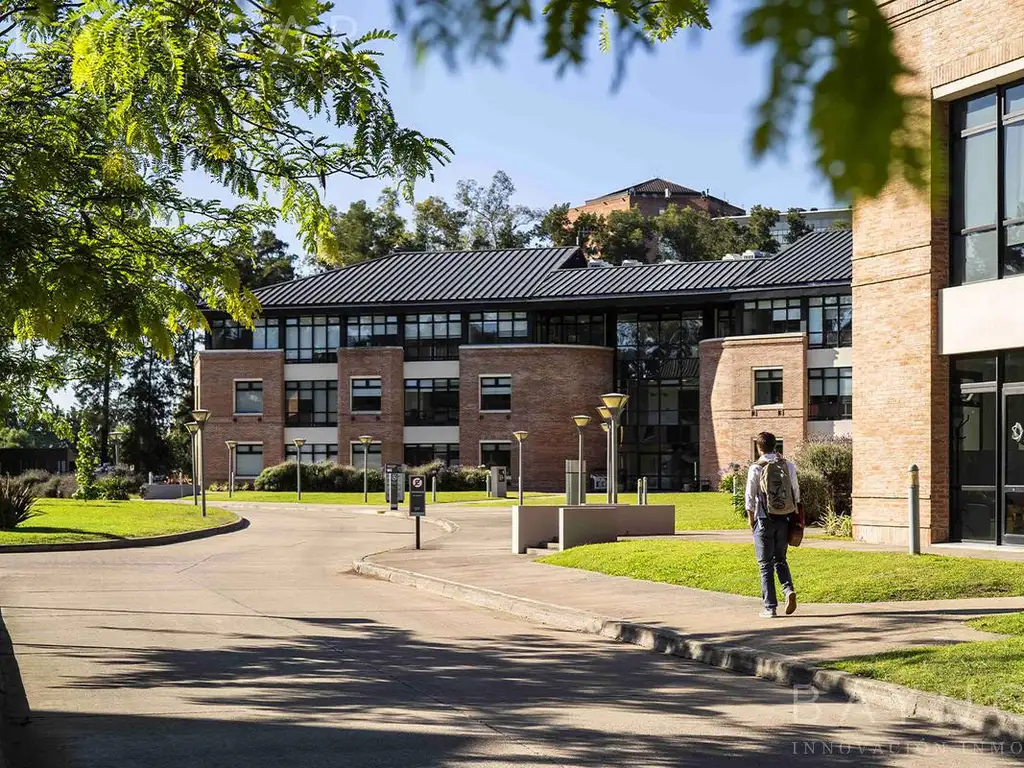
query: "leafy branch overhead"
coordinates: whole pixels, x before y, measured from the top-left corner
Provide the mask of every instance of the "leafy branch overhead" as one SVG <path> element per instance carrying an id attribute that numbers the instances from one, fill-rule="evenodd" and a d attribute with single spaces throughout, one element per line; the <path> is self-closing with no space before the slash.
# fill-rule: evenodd
<path id="1" fill-rule="evenodd" d="M 877 196 L 894 172 L 919 185 L 924 182 L 928 153 L 924 138 L 915 129 L 915 101 L 898 89 L 907 69 L 894 50 L 893 34 L 876 0 L 752 0 L 743 21 L 742 43 L 750 47 L 766 46 L 771 52 L 770 86 L 758 105 L 750 146 L 755 157 L 785 150 L 803 106 L 808 106 L 806 130 L 812 144 L 817 168 L 829 182 L 837 200 Z M 451 66 L 481 58 L 501 63 L 503 51 L 518 28 L 540 26 L 543 59 L 552 62 L 559 73 L 585 65 L 591 51 L 608 51 L 615 61 L 614 86 L 621 83 L 630 57 L 688 29 L 707 30 L 720 4 L 695 0 L 394 0 L 400 27 L 409 31 L 419 52 L 439 50 Z"/>

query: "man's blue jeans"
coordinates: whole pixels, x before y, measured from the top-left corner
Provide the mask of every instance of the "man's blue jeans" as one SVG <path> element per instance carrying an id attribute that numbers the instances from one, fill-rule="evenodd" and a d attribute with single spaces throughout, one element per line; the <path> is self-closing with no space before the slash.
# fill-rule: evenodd
<path id="1" fill-rule="evenodd" d="M 766 518 L 757 519 L 753 534 L 756 554 L 760 569 L 763 602 L 766 609 L 776 609 L 778 605 L 775 582 L 776 572 L 786 594 L 795 590 L 786 558 L 788 547 L 788 539 L 789 517 L 770 515 Z"/>

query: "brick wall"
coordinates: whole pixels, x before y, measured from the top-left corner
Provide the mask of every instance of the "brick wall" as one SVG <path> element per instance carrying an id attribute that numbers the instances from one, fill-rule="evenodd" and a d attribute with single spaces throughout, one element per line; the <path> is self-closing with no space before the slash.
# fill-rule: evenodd
<path id="1" fill-rule="evenodd" d="M 703 340 L 700 345 L 700 457 L 701 475 L 714 481 L 722 469 L 732 462 L 749 462 L 753 455 L 752 439 L 759 432 L 768 430 L 784 440 L 784 452 L 793 456 L 806 437 L 806 336 L 802 333 Z M 783 371 L 783 408 L 754 408 L 754 368 L 781 367 Z"/>
<path id="2" fill-rule="evenodd" d="M 479 462 L 481 441 L 512 441 L 512 474 L 517 471 L 518 455 L 512 432 L 523 429 L 529 432 L 524 454 L 524 472 L 527 490 L 564 491 L 564 461 L 578 456 L 577 430 L 570 417 L 577 414 L 591 415 L 596 420 L 585 429 L 585 458 L 590 470 L 604 467 L 604 435 L 596 421 L 600 395 L 613 390 L 613 350 L 593 347 L 546 345 L 516 345 L 512 346 L 463 346 L 460 350 L 460 450 L 463 463 L 469 465 Z M 479 377 L 493 374 L 512 375 L 512 410 L 510 414 L 479 413 Z"/>
<path id="3" fill-rule="evenodd" d="M 368 434 L 374 438 L 374 442 L 381 442 L 382 463 L 401 463 L 404 458 L 404 350 L 399 347 L 373 348 L 344 348 L 339 350 L 338 375 L 339 409 L 339 462 L 348 463 L 351 457 L 351 442 L 358 442 L 359 435 Z M 351 414 L 351 377 L 380 377 L 382 386 L 381 414 Z M 357 452 L 357 467 L 361 454 Z"/>
<path id="4" fill-rule="evenodd" d="M 284 355 L 282 350 L 250 351 L 218 351 L 201 351 L 196 358 L 196 382 L 199 406 L 210 411 L 211 415 L 204 432 L 204 444 L 206 452 L 206 482 L 227 482 L 229 462 L 225 440 L 263 443 L 264 467 L 284 461 L 283 431 L 284 423 Z M 234 415 L 234 382 L 238 379 L 263 379 L 263 415 Z"/>
<path id="5" fill-rule="evenodd" d="M 854 529 L 856 537 L 873 542 L 905 543 L 907 467 L 912 463 L 920 465 L 922 540 L 945 541 L 949 534 L 949 363 L 938 354 L 937 291 L 948 284 L 948 199 L 946 195 L 948 105 L 931 100 L 932 89 L 1024 56 L 1024 9 L 1004 0 L 892 0 L 880 4 L 895 32 L 897 52 L 914 73 L 902 84 L 908 93 L 923 97 L 917 125 L 931 141 L 933 182 L 926 191 L 917 190 L 896 178 L 876 200 L 858 203 L 854 212 L 853 296 L 855 317 L 853 354 L 857 380 L 854 389 Z"/>

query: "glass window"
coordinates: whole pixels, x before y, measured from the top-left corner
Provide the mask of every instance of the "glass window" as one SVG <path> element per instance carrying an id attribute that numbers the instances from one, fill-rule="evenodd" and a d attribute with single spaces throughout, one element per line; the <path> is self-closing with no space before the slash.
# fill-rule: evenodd
<path id="1" fill-rule="evenodd" d="M 381 413 L 382 386 L 380 377 L 372 377 L 370 378 L 351 378 L 351 413 Z"/>
<path id="2" fill-rule="evenodd" d="M 753 335 L 798 332 L 802 330 L 802 316 L 801 299 L 797 298 L 787 299 L 768 299 L 743 302 L 742 333 L 746 335 Z"/>
<path id="3" fill-rule="evenodd" d="M 505 441 L 503 442 L 483 442 L 480 444 L 481 466 L 490 467 L 504 467 L 507 469 L 511 467 L 511 441 Z"/>
<path id="4" fill-rule="evenodd" d="M 263 471 L 263 444 L 240 444 L 237 445 L 235 453 L 235 473 L 237 478 L 255 478 Z"/>
<path id="5" fill-rule="evenodd" d="M 808 369 L 809 394 L 808 401 L 808 420 L 843 420 L 852 418 L 852 367 L 841 368 L 816 368 Z"/>
<path id="6" fill-rule="evenodd" d="M 330 363 L 337 362 L 337 350 L 341 346 L 340 339 L 341 318 L 337 316 L 305 316 L 285 318 L 285 344 L 286 362 L 313 362 Z"/>
<path id="7" fill-rule="evenodd" d="M 530 336 L 526 312 L 494 311 L 469 313 L 468 338 L 470 344 L 490 344 L 524 342 L 529 342 Z"/>
<path id="8" fill-rule="evenodd" d="M 763 369 L 754 371 L 755 390 L 754 395 L 754 406 L 769 405 L 779 405 L 783 403 L 783 371 L 780 367 L 776 369 Z"/>
<path id="9" fill-rule="evenodd" d="M 289 381 L 285 382 L 286 404 L 286 426 L 337 426 L 338 421 L 337 412 L 338 395 L 337 390 L 337 382 L 332 380 L 322 381 Z"/>
<path id="10" fill-rule="evenodd" d="M 776 444 L 775 453 L 778 455 L 784 455 L 785 448 L 784 446 L 785 440 L 777 435 L 776 436 Z M 761 457 L 757 447 L 756 442 L 756 438 L 752 438 L 752 456 L 754 461 Z"/>
<path id="11" fill-rule="evenodd" d="M 1013 350 L 1005 353 L 1004 362 L 1003 380 L 1007 382 L 1024 382 L 1024 350 Z"/>
<path id="12" fill-rule="evenodd" d="M 301 449 L 301 459 L 302 463 L 307 464 L 330 462 L 337 463 L 339 454 L 338 449 L 338 444 L 315 444 L 305 443 Z M 295 461 L 297 450 L 294 444 L 288 443 L 285 449 L 286 460 L 291 461 Z"/>
<path id="13" fill-rule="evenodd" d="M 241 326 L 230 318 L 216 318 L 209 321 L 211 331 L 207 337 L 206 343 L 209 349 L 246 349 L 251 347 L 251 332 Z"/>
<path id="14" fill-rule="evenodd" d="M 263 381 L 235 381 L 235 402 L 234 413 L 239 414 L 263 414 Z"/>
<path id="15" fill-rule="evenodd" d="M 852 317 L 853 311 L 851 295 L 840 295 L 836 296 L 814 297 L 808 298 L 808 344 L 812 347 L 846 347 L 852 345 Z"/>
<path id="16" fill-rule="evenodd" d="M 554 314 L 540 316 L 537 321 L 537 333 L 536 338 L 539 343 L 592 345 L 597 346 L 605 346 L 605 320 L 604 315 L 596 314 Z"/>
<path id="17" fill-rule="evenodd" d="M 347 347 L 392 346 L 398 346 L 400 342 L 398 317 L 394 315 L 361 315 L 347 317 Z"/>
<path id="18" fill-rule="evenodd" d="M 956 103 L 953 110 L 951 161 L 952 165 L 951 282 L 955 285 L 1014 276 L 1024 274 L 1024 85 L 1018 82 Z M 1001 189 L 1003 198 L 1002 211 L 998 207 L 998 194 Z"/>
<path id="19" fill-rule="evenodd" d="M 278 318 L 260 318 L 255 321 L 252 349 L 280 349 L 280 331 Z"/>
<path id="20" fill-rule="evenodd" d="M 512 410 L 511 397 L 512 388 L 511 377 L 504 377 L 482 376 L 480 380 L 480 411 L 499 411 L 503 412 Z"/>
<path id="21" fill-rule="evenodd" d="M 699 311 L 650 314 L 623 314 L 619 316 L 617 328 L 617 343 L 620 359 L 652 361 L 679 360 L 699 357 L 699 345 L 703 324 L 703 313 Z M 664 378 L 679 378 L 677 373 Z"/>
<path id="22" fill-rule="evenodd" d="M 421 467 L 438 460 L 442 461 L 446 466 L 458 466 L 460 461 L 460 448 L 458 444 L 405 444 L 404 462 L 407 467 Z"/>
<path id="23" fill-rule="evenodd" d="M 442 313 L 440 314 L 429 314 L 407 315 L 405 319 L 405 360 L 457 360 L 459 347 L 462 340 L 462 322 L 460 313 Z"/>
<path id="24" fill-rule="evenodd" d="M 956 358 L 954 365 L 954 370 L 961 383 L 996 382 L 997 357 L 986 357 Z"/>
<path id="25" fill-rule="evenodd" d="M 357 441 L 353 441 L 350 445 L 350 449 L 351 465 L 361 470 L 364 464 L 364 448 L 366 449 L 365 458 L 366 466 L 368 470 L 382 468 L 382 446 L 380 442 L 374 442 L 366 446 Z"/>
<path id="26" fill-rule="evenodd" d="M 459 379 L 406 379 L 405 384 L 405 425 L 426 425 L 453 426 L 459 424 Z"/>

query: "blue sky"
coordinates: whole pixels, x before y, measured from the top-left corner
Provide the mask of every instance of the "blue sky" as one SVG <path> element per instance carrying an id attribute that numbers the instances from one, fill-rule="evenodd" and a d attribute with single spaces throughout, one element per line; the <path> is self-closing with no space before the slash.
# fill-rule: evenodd
<path id="1" fill-rule="evenodd" d="M 457 72 L 450 71 L 435 55 L 422 64 L 415 63 L 405 39 L 381 46 L 393 106 L 401 123 L 449 141 L 456 152 L 452 164 L 437 170 L 435 182 L 423 181 L 417 188 L 417 199 L 433 194 L 450 197 L 458 180 L 471 177 L 485 184 L 498 168 L 509 174 L 517 188 L 517 202 L 539 208 L 566 201 L 575 204 L 655 176 L 709 192 L 745 208 L 761 202 L 784 210 L 791 206 L 828 207 L 834 204 L 831 194 L 812 167 L 802 133 L 789 146 L 786 158 L 754 163 L 748 146 L 754 107 L 763 92 L 768 69 L 766 52 L 745 50 L 739 45 L 738 12 L 747 2 L 720 0 L 712 6 L 714 30 L 689 34 L 632 58 L 626 79 L 617 91 L 611 91 L 613 61 L 592 43 L 592 55 L 584 70 L 558 77 L 553 65 L 540 62 L 540 28 L 518 34 L 501 69 L 485 62 L 467 63 Z M 338 27 L 361 34 L 375 27 L 391 27 L 389 3 L 338 1 Z M 325 200 L 343 209 L 358 198 L 375 201 L 383 182 L 336 178 L 329 183 Z M 188 192 L 206 196 L 220 196 L 204 179 L 189 178 Z M 299 251 L 293 226 L 282 221 L 277 233 Z"/>

